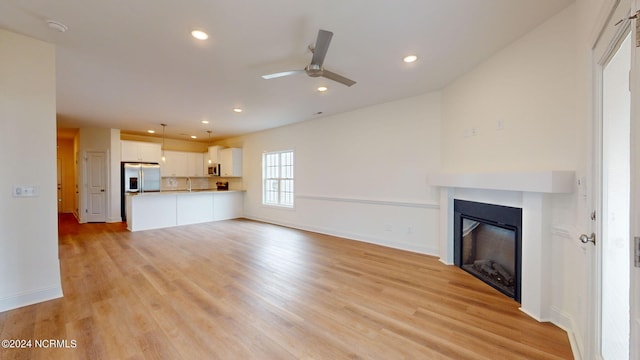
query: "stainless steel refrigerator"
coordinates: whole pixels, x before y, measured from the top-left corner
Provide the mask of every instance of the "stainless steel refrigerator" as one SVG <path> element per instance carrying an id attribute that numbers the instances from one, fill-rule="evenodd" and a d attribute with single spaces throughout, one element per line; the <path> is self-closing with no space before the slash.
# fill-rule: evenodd
<path id="1" fill-rule="evenodd" d="M 127 193 L 158 192 L 160 191 L 161 184 L 160 165 L 156 163 L 132 163 L 122 162 L 121 167 L 122 190 L 121 199 L 121 213 L 123 220 L 126 220 L 126 214 L 125 197 Z"/>

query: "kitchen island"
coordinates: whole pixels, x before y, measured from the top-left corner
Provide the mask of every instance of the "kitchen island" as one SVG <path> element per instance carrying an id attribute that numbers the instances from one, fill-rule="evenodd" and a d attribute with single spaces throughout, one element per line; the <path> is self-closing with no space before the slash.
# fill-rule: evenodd
<path id="1" fill-rule="evenodd" d="M 126 196 L 127 230 L 135 231 L 155 229 L 214 221 L 224 220 L 242 217 L 243 213 L 243 203 L 244 191 L 232 190 L 199 190 L 195 191 L 169 191 L 132 194 Z"/>

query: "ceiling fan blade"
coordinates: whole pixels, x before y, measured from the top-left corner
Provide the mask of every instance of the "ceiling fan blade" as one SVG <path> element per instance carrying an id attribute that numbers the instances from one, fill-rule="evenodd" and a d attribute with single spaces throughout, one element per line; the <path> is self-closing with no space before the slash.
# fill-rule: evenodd
<path id="1" fill-rule="evenodd" d="M 304 70 L 293 70 L 291 71 L 287 71 L 275 73 L 264 75 L 260 76 L 264 79 L 270 79 L 282 77 L 286 76 L 295 75 L 300 73 L 304 73 Z"/>
<path id="2" fill-rule="evenodd" d="M 332 38 L 333 34 L 332 32 L 320 29 L 322 30 L 319 30 L 313 52 L 313 56 L 311 62 L 311 64 L 320 66 L 321 67 L 324 61 L 330 43 Z"/>
<path id="3" fill-rule="evenodd" d="M 338 74 L 332 72 L 325 69 L 323 69 L 322 76 L 329 79 L 343 84 L 349 87 L 355 84 L 357 82 L 352 80 Z"/>

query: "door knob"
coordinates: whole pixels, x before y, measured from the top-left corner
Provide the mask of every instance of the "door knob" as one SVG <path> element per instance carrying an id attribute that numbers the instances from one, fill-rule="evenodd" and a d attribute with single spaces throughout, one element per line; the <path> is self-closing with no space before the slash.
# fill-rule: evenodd
<path id="1" fill-rule="evenodd" d="M 585 234 L 580 235 L 580 237 L 579 238 L 582 243 L 586 244 L 590 242 L 591 242 L 595 245 L 596 236 L 595 233 L 591 233 L 591 235 L 589 236 Z"/>

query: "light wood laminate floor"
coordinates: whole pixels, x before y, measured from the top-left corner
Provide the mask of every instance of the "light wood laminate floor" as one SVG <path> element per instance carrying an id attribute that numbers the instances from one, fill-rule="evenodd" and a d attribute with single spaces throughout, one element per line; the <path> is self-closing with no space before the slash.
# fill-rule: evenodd
<path id="1" fill-rule="evenodd" d="M 76 224 L 74 217 L 62 216 L 60 223 L 60 254 L 64 298 L 0 313 L 0 339 L 65 340 L 67 348 L 0 349 L 0 359 L 428 359 L 571 359 L 572 355 L 566 333 L 550 323 L 539 323 L 518 310 L 518 304 L 458 268 L 441 264 L 437 258 L 314 233 L 245 220 L 235 220 L 132 233 L 122 224 Z"/>

